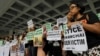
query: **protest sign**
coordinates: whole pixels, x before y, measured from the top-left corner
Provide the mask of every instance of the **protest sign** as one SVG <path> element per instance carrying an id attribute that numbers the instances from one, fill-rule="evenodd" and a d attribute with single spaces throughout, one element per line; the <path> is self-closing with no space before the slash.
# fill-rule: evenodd
<path id="1" fill-rule="evenodd" d="M 43 36 L 43 28 L 41 28 L 36 30 L 35 29 L 33 41 L 34 41 L 34 46 L 42 46 L 43 44 L 42 36 L 43 38 L 42 34 Z"/>
<path id="2" fill-rule="evenodd" d="M 62 49 L 66 50 L 79 51 L 87 51 L 88 47 L 87 48 L 87 44 L 85 32 L 81 24 L 76 24 L 72 26 L 71 29 L 66 29 L 64 32 L 64 48 Z"/>
<path id="3" fill-rule="evenodd" d="M 55 41 L 56 40 L 61 40 L 61 30 L 51 30 L 53 31 L 48 31 L 47 34 L 47 40 Z"/>
<path id="4" fill-rule="evenodd" d="M 30 28 L 34 26 L 34 25 L 32 20 L 30 20 L 27 22 L 28 28 Z"/>
<path id="5" fill-rule="evenodd" d="M 58 18 L 57 21 L 58 26 L 60 24 L 66 24 L 67 22 L 68 21 L 66 16 L 62 18 Z"/>
<path id="6" fill-rule="evenodd" d="M 43 25 L 47 26 L 46 27 L 46 29 L 47 31 L 52 30 L 51 23 L 47 23 Z"/>
<path id="7" fill-rule="evenodd" d="M 33 40 L 34 35 L 34 31 L 30 31 L 32 32 L 27 33 L 26 38 L 27 42 L 29 40 Z"/>

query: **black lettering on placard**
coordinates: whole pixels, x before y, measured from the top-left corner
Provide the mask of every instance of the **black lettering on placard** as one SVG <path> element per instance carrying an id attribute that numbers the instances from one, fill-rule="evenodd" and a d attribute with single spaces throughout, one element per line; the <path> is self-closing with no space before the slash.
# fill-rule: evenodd
<path id="1" fill-rule="evenodd" d="M 84 37 L 84 33 L 79 33 L 81 34 L 71 35 L 63 37 L 65 38 L 69 38 L 67 39 L 73 38 Z"/>
<path id="2" fill-rule="evenodd" d="M 67 37 L 68 39 L 71 38 L 75 38 L 74 35 L 71 35 Z"/>
<path id="3" fill-rule="evenodd" d="M 83 39 L 78 39 L 76 40 L 72 40 L 64 41 L 64 44 L 67 45 L 84 45 L 85 44 L 85 40 Z"/>
<path id="4" fill-rule="evenodd" d="M 80 44 L 85 44 L 85 40 L 83 39 L 82 38 Z"/>
<path id="5" fill-rule="evenodd" d="M 73 32 L 77 32 L 77 28 L 73 28 Z"/>
<path id="6" fill-rule="evenodd" d="M 65 32 L 65 34 L 74 33 L 72 32 L 76 33 L 74 32 L 78 32 L 82 31 L 81 27 L 79 26 L 69 29 L 68 28 Z"/>
<path id="7" fill-rule="evenodd" d="M 77 26 L 77 28 L 79 32 L 82 31 L 81 27 L 79 26 Z"/>
<path id="8" fill-rule="evenodd" d="M 48 36 L 51 36 L 58 35 L 60 34 L 48 34 Z"/>
<path id="9" fill-rule="evenodd" d="M 71 33 L 70 32 L 70 29 L 67 29 L 66 35 L 67 34 Z"/>

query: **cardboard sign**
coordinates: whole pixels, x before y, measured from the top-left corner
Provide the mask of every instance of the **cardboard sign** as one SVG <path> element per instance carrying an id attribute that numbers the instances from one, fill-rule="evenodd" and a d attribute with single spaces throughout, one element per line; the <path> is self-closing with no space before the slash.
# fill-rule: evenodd
<path id="1" fill-rule="evenodd" d="M 36 30 L 35 29 L 33 41 L 34 41 L 34 46 L 42 46 L 43 44 L 42 36 L 43 34 L 43 28 L 41 28 Z"/>
<path id="2" fill-rule="evenodd" d="M 47 40 L 55 41 L 56 40 L 61 40 L 61 30 L 51 30 L 53 31 L 48 31 L 47 34 Z"/>
<path id="3" fill-rule="evenodd" d="M 48 23 L 44 24 L 46 27 L 47 31 L 52 30 L 51 23 Z"/>
<path id="4" fill-rule="evenodd" d="M 30 20 L 27 22 L 28 28 L 30 28 L 34 26 L 34 25 L 32 20 Z"/>
<path id="5" fill-rule="evenodd" d="M 64 32 L 64 48 L 62 49 L 66 50 L 79 51 L 87 51 L 88 49 L 86 38 L 85 32 L 81 24 L 76 24 L 72 26 L 71 29 L 66 29 Z"/>
<path id="6" fill-rule="evenodd" d="M 34 31 L 27 33 L 26 38 L 27 42 L 29 40 L 33 40 L 34 35 Z"/>

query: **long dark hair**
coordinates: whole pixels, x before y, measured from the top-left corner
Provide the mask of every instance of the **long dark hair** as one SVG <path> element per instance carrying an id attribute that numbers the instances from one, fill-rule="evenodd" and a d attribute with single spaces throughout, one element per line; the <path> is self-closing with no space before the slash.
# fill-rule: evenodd
<path id="1" fill-rule="evenodd" d="M 83 4 L 76 1 L 71 1 L 69 6 L 73 4 L 75 4 L 79 9 L 80 7 L 80 12 L 79 10 L 80 14 L 83 14 L 85 10 L 85 7 L 82 5 Z"/>

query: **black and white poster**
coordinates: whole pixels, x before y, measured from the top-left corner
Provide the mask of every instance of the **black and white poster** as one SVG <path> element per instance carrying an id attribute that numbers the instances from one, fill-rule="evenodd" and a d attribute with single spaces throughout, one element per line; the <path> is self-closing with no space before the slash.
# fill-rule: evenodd
<path id="1" fill-rule="evenodd" d="M 48 31 L 47 34 L 47 40 L 50 40 L 52 41 L 55 40 L 53 41 L 57 40 L 61 40 L 61 30 L 51 30 L 53 31 Z"/>
<path id="2" fill-rule="evenodd" d="M 28 28 L 30 28 L 34 26 L 34 25 L 32 20 L 30 20 L 27 22 Z"/>
<path id="3" fill-rule="evenodd" d="M 71 29 L 66 29 L 64 32 L 64 45 L 63 50 L 67 50 L 78 51 L 86 51 L 88 48 L 86 38 L 85 32 L 81 24 L 76 24 L 72 26 Z"/>
<path id="4" fill-rule="evenodd" d="M 66 16 L 62 18 L 58 18 L 57 21 L 58 26 L 60 24 L 66 24 L 67 22 L 68 21 Z"/>

